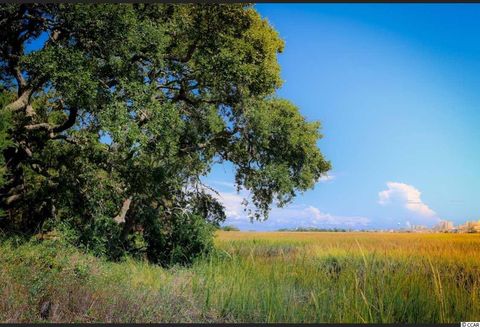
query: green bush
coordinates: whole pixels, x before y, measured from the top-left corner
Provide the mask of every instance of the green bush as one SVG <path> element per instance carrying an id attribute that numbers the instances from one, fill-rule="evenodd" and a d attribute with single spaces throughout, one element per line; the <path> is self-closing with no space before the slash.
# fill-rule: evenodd
<path id="1" fill-rule="evenodd" d="M 147 257 L 152 262 L 167 266 L 178 264 L 183 265 L 191 264 L 195 259 L 211 252 L 213 248 L 213 240 L 214 226 L 200 216 L 196 215 L 179 214 L 174 216 L 169 220 L 161 220 L 155 224 L 151 224 L 149 228 L 145 230 L 144 237 L 147 244 Z"/>
<path id="2" fill-rule="evenodd" d="M 122 225 L 118 225 L 110 217 L 99 217 L 86 224 L 78 225 L 73 218 L 59 222 L 54 227 L 46 226 L 47 229 L 56 229 L 55 238 L 99 257 L 104 257 L 110 260 L 117 261 L 124 260 L 127 255 L 139 259 L 147 259 L 154 263 L 164 266 L 169 266 L 177 264 L 184 265 L 189 265 L 198 257 L 209 254 L 213 248 L 213 240 L 215 227 L 202 216 L 188 213 L 175 215 L 168 219 L 158 218 L 145 224 L 145 230 L 130 233 L 127 239 L 122 239 Z"/>
<path id="3" fill-rule="evenodd" d="M 231 225 L 228 225 L 220 227 L 221 230 L 226 231 L 239 231 L 240 229 L 235 226 Z"/>
<path id="4" fill-rule="evenodd" d="M 3 151 L 10 143 L 8 135 L 8 130 L 10 125 L 10 121 L 9 116 L 6 112 L 0 111 L 0 191 L 3 186 L 5 182 L 5 174 L 6 170 L 5 161 L 3 155 L 1 155 Z M 0 220 L 3 214 L 3 213 L 0 207 Z M 3 107 L 1 98 L 0 100 L 0 108 Z"/>
<path id="5" fill-rule="evenodd" d="M 77 226 L 70 220 L 63 221 L 57 225 L 57 230 L 59 233 L 59 237 L 68 244 L 72 244 L 81 249 L 93 254 L 98 257 L 105 257 L 110 260 L 118 261 L 122 259 L 126 256 L 125 245 L 120 238 L 121 232 L 121 227 L 108 217 L 100 217 L 84 225 Z"/>

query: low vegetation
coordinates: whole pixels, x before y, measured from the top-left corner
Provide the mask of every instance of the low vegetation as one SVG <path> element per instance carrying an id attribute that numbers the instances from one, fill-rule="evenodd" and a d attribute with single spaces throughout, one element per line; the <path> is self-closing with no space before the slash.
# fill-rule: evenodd
<path id="1" fill-rule="evenodd" d="M 239 231 L 239 228 L 235 227 L 237 226 L 229 225 L 225 225 L 227 226 L 222 226 L 221 225 L 220 230 L 225 231 Z"/>
<path id="2" fill-rule="evenodd" d="M 295 228 L 284 228 L 278 229 L 278 232 L 347 232 L 352 230 L 341 228 L 325 228 L 307 227 L 299 227 Z"/>
<path id="3" fill-rule="evenodd" d="M 198 258 L 189 269 L 176 266 L 167 269 L 145 262 L 128 259 L 115 263 L 84 254 L 76 249 L 55 241 L 31 242 L 16 246 L 11 240 L 0 247 L 0 322 L 31 322 L 40 321 L 63 322 L 322 322 L 432 323 L 472 321 L 480 316 L 480 239 L 479 235 L 438 234 L 356 233 L 293 233 L 289 232 L 251 233 L 230 231 L 217 233 L 216 250 L 208 256 Z"/>

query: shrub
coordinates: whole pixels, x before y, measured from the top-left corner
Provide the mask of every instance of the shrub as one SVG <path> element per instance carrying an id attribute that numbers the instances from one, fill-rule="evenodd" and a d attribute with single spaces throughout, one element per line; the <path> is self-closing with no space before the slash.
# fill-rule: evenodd
<path id="1" fill-rule="evenodd" d="M 235 226 L 231 225 L 228 225 L 220 227 L 221 230 L 226 231 L 239 231 L 240 229 Z"/>
<path id="2" fill-rule="evenodd" d="M 3 155 L 1 155 L 4 150 L 10 143 L 8 135 L 8 130 L 10 125 L 10 121 L 9 116 L 6 112 L 0 111 L 0 192 L 5 182 L 5 176 L 6 170 L 5 161 Z M 0 108 L 3 107 L 1 97 L 0 98 Z M 3 214 L 3 213 L 0 207 L 0 220 Z"/>
<path id="3" fill-rule="evenodd" d="M 200 216 L 191 214 L 176 214 L 168 220 L 159 220 L 156 224 L 152 224 L 145 230 L 144 237 L 147 244 L 147 258 L 152 262 L 167 266 L 176 264 L 185 265 L 191 264 L 197 258 L 210 253 L 213 248 L 213 240 L 214 226 Z"/>
<path id="4" fill-rule="evenodd" d="M 91 253 L 98 257 L 102 256 L 114 261 L 118 261 L 126 256 L 125 246 L 120 237 L 121 233 L 121 229 L 110 217 L 100 217 L 84 225 L 75 225 L 72 220 L 63 221 L 57 225 L 56 229 L 59 234 L 59 238 L 68 244 L 72 244 L 79 248 Z"/>

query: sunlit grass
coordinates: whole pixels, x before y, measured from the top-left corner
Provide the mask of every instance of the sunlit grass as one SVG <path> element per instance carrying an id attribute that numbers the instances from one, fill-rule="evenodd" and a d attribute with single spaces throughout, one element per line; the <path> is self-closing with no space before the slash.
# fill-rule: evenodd
<path id="1" fill-rule="evenodd" d="M 216 301 L 213 305 L 220 308 L 223 313 L 244 321 L 326 322 L 454 322 L 476 317 L 480 315 L 480 276 L 479 265 L 480 235 L 454 234 L 341 233 L 299 233 L 295 232 L 265 233 L 219 232 L 216 244 L 228 254 L 208 265 L 199 264 L 199 271 L 195 276 L 210 275 L 205 285 L 212 290 L 209 298 Z"/>
<path id="2" fill-rule="evenodd" d="M 47 321 L 183 322 L 376 322 L 429 323 L 473 321 L 480 316 L 480 235 L 468 234 L 331 233 L 304 233 L 290 232 L 274 233 L 218 232 L 215 253 L 196 262 L 192 268 L 178 267 L 165 269 L 142 262 L 130 260 L 120 263 L 110 263 L 82 254 L 74 249 L 62 249 L 54 246 L 29 244 L 16 249 L 6 244 L 0 247 L 0 321 L 40 321 L 39 306 L 46 301 L 52 301 L 52 311 Z"/>

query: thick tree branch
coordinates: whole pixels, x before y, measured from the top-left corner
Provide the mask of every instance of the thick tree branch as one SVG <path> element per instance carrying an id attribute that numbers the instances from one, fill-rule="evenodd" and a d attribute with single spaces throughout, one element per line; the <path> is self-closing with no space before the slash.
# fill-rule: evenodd
<path id="1" fill-rule="evenodd" d="M 27 115 L 33 115 L 34 113 L 33 109 L 30 104 L 30 98 L 33 93 L 38 89 L 46 82 L 45 78 L 39 80 L 34 83 L 31 81 L 27 83 L 25 87 L 19 95 L 17 99 L 5 107 L 6 111 L 17 112 L 22 110 L 26 110 Z"/>
<path id="2" fill-rule="evenodd" d="M 29 100 L 33 90 L 31 89 L 27 89 L 22 92 L 22 93 L 16 100 L 5 107 L 6 111 L 17 112 L 24 109 L 25 109 L 29 102 Z"/>
<path id="3" fill-rule="evenodd" d="M 11 68 L 13 75 L 14 75 L 18 85 L 18 94 L 21 95 L 27 84 L 23 76 L 22 75 L 21 70 L 17 64 Z"/>
<path id="4" fill-rule="evenodd" d="M 51 131 L 53 128 L 53 126 L 48 123 L 37 123 L 39 124 L 27 125 L 26 124 L 25 129 L 30 131 L 39 130 L 44 129 L 42 130 Z"/>
<path id="5" fill-rule="evenodd" d="M 5 202 L 6 205 L 9 206 L 18 201 L 22 199 L 23 198 L 23 194 L 16 194 L 11 196 L 10 196 L 6 198 L 4 202 Z"/>
<path id="6" fill-rule="evenodd" d="M 122 207 L 118 215 L 114 217 L 114 222 L 115 220 L 118 224 L 122 223 L 125 223 L 125 218 L 127 214 L 131 204 L 132 198 L 130 197 L 126 199 L 125 199 L 122 205 Z"/>
<path id="7" fill-rule="evenodd" d="M 27 82 L 23 76 L 21 69 L 19 66 L 19 59 L 23 54 L 23 43 L 27 40 L 19 36 L 17 38 L 14 52 L 8 54 L 10 69 L 18 84 L 18 98 L 13 102 L 6 106 L 7 110 L 14 112 L 25 110 L 28 117 L 32 117 L 35 113 L 29 102 L 30 102 L 30 98 L 34 91 L 41 87 L 46 81 L 43 79 L 35 82 L 31 80 Z M 59 38 L 61 34 L 59 30 L 54 30 L 49 37 L 49 40 L 46 42 L 45 47 L 49 46 L 49 44 L 56 42 Z M 25 14 L 26 9 L 24 7 L 21 11 L 21 15 Z"/>
<path id="8" fill-rule="evenodd" d="M 78 113 L 78 109 L 74 108 L 70 110 L 69 115 L 66 121 L 62 124 L 53 126 L 48 123 L 41 123 L 29 125 L 25 125 L 25 129 L 30 131 L 39 130 L 44 130 L 51 133 L 51 137 L 52 139 L 56 137 L 55 133 L 60 133 L 70 128 L 75 124 Z"/>
<path id="9" fill-rule="evenodd" d="M 70 128 L 75 124 L 78 113 L 78 109 L 76 108 L 71 108 L 67 119 L 63 124 L 55 126 L 52 130 L 55 133 L 59 133 L 66 130 Z"/>
<path id="10" fill-rule="evenodd" d="M 194 53 L 197 47 L 199 39 L 197 38 L 189 47 L 186 56 L 180 61 L 185 63 L 189 61 L 190 61 L 193 56 Z"/>

